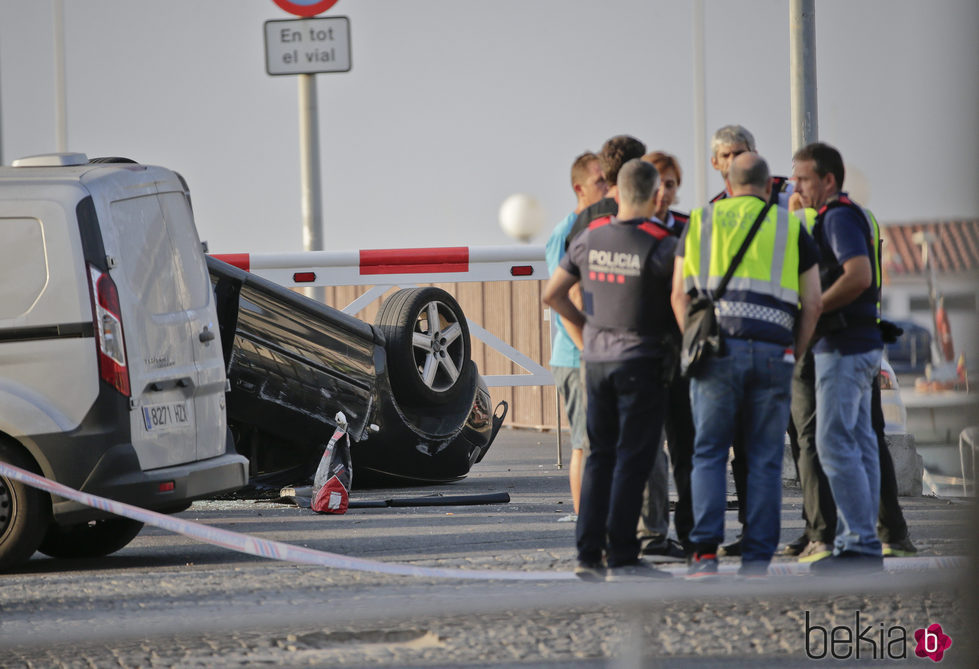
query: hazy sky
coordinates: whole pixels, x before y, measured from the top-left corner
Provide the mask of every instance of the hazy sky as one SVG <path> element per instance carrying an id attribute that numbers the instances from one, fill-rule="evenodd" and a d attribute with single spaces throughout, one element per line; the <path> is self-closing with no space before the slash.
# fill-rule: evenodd
<path id="1" fill-rule="evenodd" d="M 351 24 L 352 71 L 318 76 L 325 237 L 327 249 L 509 244 L 496 219 L 499 205 L 509 193 L 526 192 L 537 197 L 554 223 L 574 206 L 567 173 L 573 157 L 623 132 L 677 155 L 686 171 L 679 208 L 695 207 L 694 192 L 692 4 L 670 0 L 414 0 L 342 0 L 324 16 L 348 16 Z M 68 149 L 93 156 L 119 155 L 176 169 L 189 181 L 201 237 L 217 252 L 302 250 L 296 77 L 265 74 L 264 21 L 292 18 L 269 0 L 65 0 Z M 979 4 L 975 0 L 817 0 L 819 137 L 839 147 L 862 195 L 884 223 L 979 217 Z M 791 171 L 787 0 L 706 0 L 707 133 L 726 123 L 742 123 L 754 132 L 761 151 L 777 174 Z M 0 0 L 0 145 L 3 161 L 56 149 L 52 0 Z M 720 179 L 711 171 L 707 190 L 720 190 Z"/>

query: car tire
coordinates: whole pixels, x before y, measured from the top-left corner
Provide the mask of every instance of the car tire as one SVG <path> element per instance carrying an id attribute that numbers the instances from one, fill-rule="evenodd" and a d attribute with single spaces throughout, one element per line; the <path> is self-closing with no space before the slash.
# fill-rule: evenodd
<path id="1" fill-rule="evenodd" d="M 133 164 L 139 164 L 135 160 L 124 157 L 114 156 L 107 156 L 105 157 L 97 157 L 89 159 L 89 164 L 116 164 L 120 163 Z"/>
<path id="2" fill-rule="evenodd" d="M 471 355 L 471 345 L 467 321 L 462 310 L 454 298 L 444 290 L 433 287 L 402 289 L 389 297 L 381 306 L 375 324 L 385 336 L 390 380 L 395 396 L 400 403 L 408 405 L 432 404 L 440 405 L 451 402 L 465 385 L 464 379 Z M 438 320 L 433 327 L 429 322 Z"/>
<path id="3" fill-rule="evenodd" d="M 19 566 L 28 560 L 37 549 L 50 523 L 50 496 L 44 492 L 8 478 L 0 477 L 0 572 Z M 0 460 L 9 464 L 39 474 L 36 464 L 16 446 L 0 439 Z"/>
<path id="4" fill-rule="evenodd" d="M 114 517 L 75 525 L 65 526 L 51 524 L 43 539 L 38 547 L 39 551 L 51 557 L 71 559 L 101 557 L 119 550 L 131 542 L 139 533 L 144 526 L 142 522 L 126 518 Z"/>

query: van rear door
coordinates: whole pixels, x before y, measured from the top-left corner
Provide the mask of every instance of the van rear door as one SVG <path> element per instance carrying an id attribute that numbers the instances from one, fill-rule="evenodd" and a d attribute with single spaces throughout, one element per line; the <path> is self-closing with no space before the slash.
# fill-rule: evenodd
<path id="1" fill-rule="evenodd" d="M 183 191 L 162 193 L 158 196 L 171 238 L 177 272 L 182 280 L 186 299 L 183 304 L 188 319 L 197 372 L 195 404 L 197 435 L 197 458 L 202 459 L 219 456 L 225 452 L 227 435 L 227 423 L 225 407 L 225 396 L 227 380 L 219 333 L 216 306 L 205 257 L 194 222 L 189 196 Z"/>
<path id="2" fill-rule="evenodd" d="M 204 260 L 187 196 L 182 190 L 164 190 L 167 185 L 180 186 L 171 172 L 170 179 L 156 182 L 157 192 L 111 201 L 108 225 L 113 226 L 117 248 L 113 257 L 116 267 L 112 272 L 119 289 L 132 395 L 131 430 L 133 444 L 143 469 L 153 469 L 221 455 L 225 449 L 226 419 L 223 411 L 225 376 L 219 338 L 208 335 L 216 329 L 216 316 Z"/>

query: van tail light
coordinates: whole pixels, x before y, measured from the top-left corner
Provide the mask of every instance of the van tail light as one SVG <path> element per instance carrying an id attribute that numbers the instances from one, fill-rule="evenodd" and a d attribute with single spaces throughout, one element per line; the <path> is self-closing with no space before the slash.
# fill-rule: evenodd
<path id="1" fill-rule="evenodd" d="M 104 273 L 89 264 L 90 286 L 92 292 L 96 330 L 97 334 L 98 358 L 100 377 L 125 396 L 130 396 L 130 382 L 118 292 L 114 282 L 108 273 Z"/>

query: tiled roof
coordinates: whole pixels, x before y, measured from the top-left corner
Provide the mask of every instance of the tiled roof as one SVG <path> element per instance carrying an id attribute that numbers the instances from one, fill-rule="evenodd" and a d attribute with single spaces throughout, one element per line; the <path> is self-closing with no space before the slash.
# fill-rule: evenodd
<path id="1" fill-rule="evenodd" d="M 921 245 L 913 240 L 913 234 L 923 232 L 933 238 L 931 245 L 931 260 L 939 273 L 958 273 L 979 270 L 979 220 L 965 221 L 945 221 L 939 222 L 881 225 L 884 240 L 883 259 L 885 270 L 892 275 L 909 275 L 922 274 L 924 270 Z"/>

